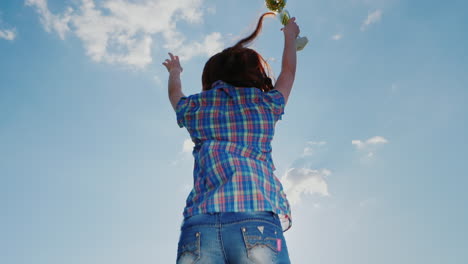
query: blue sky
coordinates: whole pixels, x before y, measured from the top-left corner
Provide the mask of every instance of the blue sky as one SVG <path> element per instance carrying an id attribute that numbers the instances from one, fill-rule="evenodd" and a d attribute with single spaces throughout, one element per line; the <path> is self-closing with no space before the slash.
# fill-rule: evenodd
<path id="1" fill-rule="evenodd" d="M 251 32 L 260 14 L 266 11 L 263 1 L 159 0 L 66 0 L 2 0 L 0 8 L 0 263 L 16 264 L 95 263 L 174 263 L 183 207 L 192 179 L 192 162 L 187 131 L 178 128 L 166 92 L 167 73 L 161 64 L 169 50 L 182 56 L 184 93 L 189 94 L 201 91 L 201 69 L 209 56 Z M 311 43 L 298 54 L 297 79 L 282 121 L 278 123 L 273 148 L 277 176 L 281 179 L 293 204 L 293 228 L 285 234 L 293 263 L 349 264 L 426 263 L 468 263 L 468 201 L 466 165 L 467 134 L 468 36 L 466 32 L 468 4 L 464 1 L 338 0 L 318 1 L 292 0 L 286 5 Z M 266 21 L 262 35 L 253 45 L 270 63 L 276 75 L 279 71 L 282 40 L 279 21 L 271 17 Z"/>

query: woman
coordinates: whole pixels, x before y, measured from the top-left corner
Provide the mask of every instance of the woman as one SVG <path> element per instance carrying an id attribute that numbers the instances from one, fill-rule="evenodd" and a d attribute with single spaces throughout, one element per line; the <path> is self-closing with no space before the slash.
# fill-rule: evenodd
<path id="1" fill-rule="evenodd" d="M 210 58 L 204 68 L 202 78 L 203 92 L 186 97 L 182 92 L 180 76 L 182 69 L 178 57 L 169 53 L 170 57 L 163 64 L 169 72 L 168 92 L 170 101 L 177 115 L 177 121 L 180 127 L 186 127 L 194 143 L 194 187 L 187 199 L 178 247 L 177 263 L 290 263 L 288 252 L 283 234 L 291 226 L 290 207 L 280 181 L 273 173 L 275 169 L 271 156 L 271 141 L 273 137 L 275 124 L 281 117 L 293 85 L 296 68 L 296 53 L 295 42 L 300 30 L 293 17 L 282 30 L 284 34 L 284 46 L 281 72 L 274 86 L 268 75 L 269 67 L 261 55 L 245 46 L 254 40 L 261 30 L 264 17 L 274 13 L 265 13 L 260 18 L 256 29 L 251 35 Z"/>

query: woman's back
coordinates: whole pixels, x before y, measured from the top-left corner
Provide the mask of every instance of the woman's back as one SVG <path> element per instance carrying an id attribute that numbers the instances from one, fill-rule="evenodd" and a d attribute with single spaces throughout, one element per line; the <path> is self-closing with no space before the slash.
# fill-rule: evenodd
<path id="1" fill-rule="evenodd" d="M 279 181 L 273 174 L 274 167 L 271 155 L 271 140 L 273 139 L 275 122 L 280 119 L 284 108 L 284 99 L 281 93 L 275 90 L 264 92 L 257 88 L 247 88 L 235 87 L 222 81 L 217 81 L 210 90 L 181 99 L 176 108 L 178 125 L 187 128 L 195 145 L 193 153 L 195 159 L 194 174 L 194 187 L 188 198 L 184 213 L 186 217 L 202 213 L 219 212 L 270 211 L 280 214 L 289 214 L 289 206 Z"/>

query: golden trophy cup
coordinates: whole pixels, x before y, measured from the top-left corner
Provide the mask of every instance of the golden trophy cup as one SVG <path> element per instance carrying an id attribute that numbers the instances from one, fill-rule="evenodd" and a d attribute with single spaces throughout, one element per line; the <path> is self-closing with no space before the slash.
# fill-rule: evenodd
<path id="1" fill-rule="evenodd" d="M 286 25 L 289 20 L 291 17 L 289 13 L 285 8 L 287 0 L 265 0 L 266 6 L 267 8 L 275 13 L 283 25 Z M 307 45 L 308 41 L 307 37 L 302 37 L 298 36 L 296 40 L 296 49 L 299 51 L 303 49 Z"/>

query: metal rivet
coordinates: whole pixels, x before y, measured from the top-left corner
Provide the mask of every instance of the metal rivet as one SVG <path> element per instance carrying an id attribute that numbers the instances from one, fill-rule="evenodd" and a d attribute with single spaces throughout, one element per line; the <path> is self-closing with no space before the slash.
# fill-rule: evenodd
<path id="1" fill-rule="evenodd" d="M 242 228 L 242 231 L 245 232 L 246 232 L 246 228 Z"/>
<path id="2" fill-rule="evenodd" d="M 200 233 L 198 231 L 196 234 L 196 237 L 199 237 L 200 235 Z"/>

